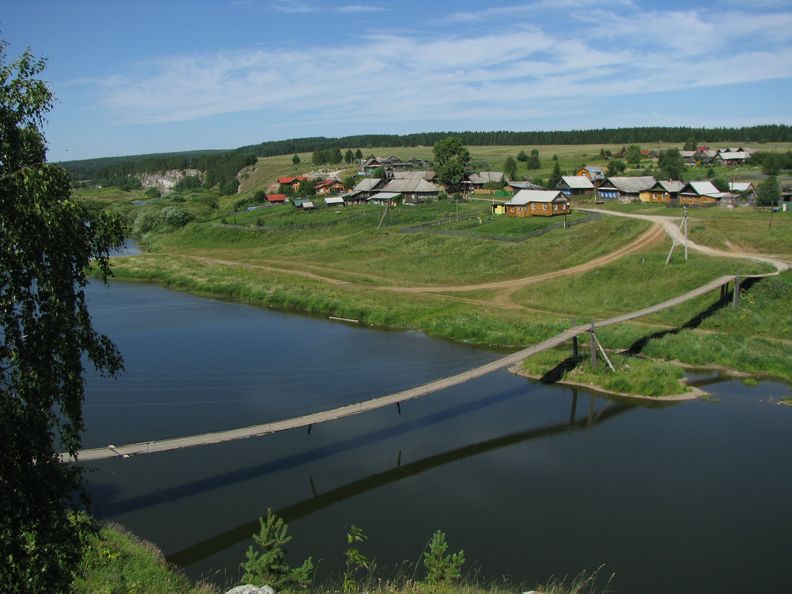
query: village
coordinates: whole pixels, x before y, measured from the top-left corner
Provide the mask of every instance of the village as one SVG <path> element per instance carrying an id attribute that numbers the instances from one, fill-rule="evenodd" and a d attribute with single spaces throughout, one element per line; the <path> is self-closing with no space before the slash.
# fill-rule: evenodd
<path id="1" fill-rule="evenodd" d="M 442 184 L 428 160 L 413 158 L 405 160 L 392 156 L 359 158 L 355 175 L 342 177 L 343 170 L 333 172 L 315 171 L 289 176 L 280 176 L 266 190 L 264 206 L 289 204 L 304 211 L 310 211 L 323 207 L 340 207 L 367 204 L 392 208 L 400 204 L 413 206 L 454 196 L 455 200 L 487 200 L 491 202 L 492 215 L 512 217 L 549 217 L 570 214 L 572 199 L 603 203 L 611 202 L 656 204 L 670 207 L 724 207 L 755 206 L 757 202 L 757 180 L 737 180 L 734 175 L 725 188 L 718 188 L 710 178 L 685 181 L 677 179 L 659 179 L 653 175 L 610 175 L 610 169 L 619 172 L 620 167 L 584 165 L 576 169 L 573 175 L 560 175 L 557 183 L 541 185 L 527 179 L 517 179 L 503 171 L 466 171 L 457 184 Z M 686 169 L 698 168 L 703 170 L 714 166 L 736 168 L 747 163 L 756 150 L 745 147 L 727 147 L 716 149 L 703 145 L 694 150 L 676 150 Z M 640 157 L 657 164 L 661 151 L 640 150 Z M 788 188 L 781 192 L 781 209 L 787 210 L 792 193 Z M 602 156 L 607 160 L 623 157 L 623 152 L 615 156 L 602 150 Z M 253 210 L 263 207 L 257 204 L 247 208 Z"/>

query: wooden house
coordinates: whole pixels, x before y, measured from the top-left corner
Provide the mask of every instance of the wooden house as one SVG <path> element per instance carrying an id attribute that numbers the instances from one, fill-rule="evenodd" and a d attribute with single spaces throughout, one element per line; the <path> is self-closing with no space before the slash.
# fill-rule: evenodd
<path id="1" fill-rule="evenodd" d="M 472 173 L 467 175 L 462 184 L 465 189 L 475 192 L 489 193 L 493 192 L 492 187 L 495 185 L 501 187 L 508 181 L 506 176 L 503 172 L 491 171 L 484 171 L 477 173 Z"/>
<path id="2" fill-rule="evenodd" d="M 394 171 L 392 175 L 392 179 L 423 179 L 426 181 L 431 182 L 436 178 L 436 173 L 431 170 L 412 170 L 408 171 Z"/>
<path id="3" fill-rule="evenodd" d="M 576 176 L 585 176 L 593 183 L 604 180 L 606 176 L 602 168 L 593 166 L 585 166 L 576 171 Z"/>
<path id="4" fill-rule="evenodd" d="M 353 205 L 365 203 L 367 197 L 365 193 L 360 191 L 355 191 L 353 190 L 341 195 L 341 197 L 345 205 Z"/>
<path id="5" fill-rule="evenodd" d="M 544 216 L 551 216 L 567 214 L 570 212 L 568 198 L 559 190 L 521 190 L 508 201 L 503 204 L 506 216 L 515 217 Z"/>
<path id="6" fill-rule="evenodd" d="M 661 180 L 650 188 L 639 193 L 639 198 L 641 202 L 656 203 L 669 203 L 678 200 L 679 192 L 684 186 L 684 182 L 675 180 Z"/>
<path id="7" fill-rule="evenodd" d="M 524 189 L 531 190 L 545 190 L 542 186 L 535 184 L 529 181 L 508 181 L 507 187 L 514 193 Z"/>
<path id="8" fill-rule="evenodd" d="M 363 199 L 367 198 L 377 191 L 385 185 L 385 181 L 378 178 L 364 178 L 358 182 L 358 184 L 353 188 L 352 192 L 360 192 L 364 194 Z"/>
<path id="9" fill-rule="evenodd" d="M 287 202 L 287 198 L 285 194 L 281 193 L 274 193 L 270 194 L 267 194 L 266 198 L 268 203 L 273 204 L 283 204 Z"/>
<path id="10" fill-rule="evenodd" d="M 636 177 L 609 177 L 597 188 L 596 192 L 599 199 L 608 200 L 617 199 L 624 202 L 630 202 L 639 200 L 640 193 L 653 187 L 657 181 L 653 176 L 640 176 Z"/>
<path id="11" fill-rule="evenodd" d="M 683 205 L 715 205 L 724 196 L 710 181 L 693 181 L 686 184 L 679 192 L 679 203 Z"/>
<path id="12" fill-rule="evenodd" d="M 390 193 L 397 193 L 403 196 L 405 202 L 414 204 L 436 199 L 439 194 L 439 188 L 433 184 L 421 178 L 415 179 L 411 179 L 394 179 L 388 182 L 380 191 Z"/>
<path id="13" fill-rule="evenodd" d="M 757 197 L 756 189 L 752 182 L 729 182 L 729 192 L 735 196 L 738 199 L 744 202 L 754 203 Z"/>
<path id="14" fill-rule="evenodd" d="M 556 187 L 558 189 L 567 197 L 589 193 L 593 191 L 595 187 L 589 177 L 581 175 L 576 176 L 562 176 Z"/>
<path id="15" fill-rule="evenodd" d="M 340 181 L 333 179 L 328 179 L 320 182 L 314 185 L 314 189 L 316 190 L 316 194 L 322 196 L 327 196 L 333 193 L 343 191 L 344 187 Z"/>
<path id="16" fill-rule="evenodd" d="M 734 166 L 744 164 L 749 157 L 748 153 L 741 151 L 719 151 L 714 160 L 718 163 L 727 166 Z"/>
<path id="17" fill-rule="evenodd" d="M 279 177 L 277 181 L 280 186 L 291 186 L 294 191 L 298 191 L 302 183 L 306 181 L 307 178 L 304 176 L 285 176 L 283 177 Z"/>

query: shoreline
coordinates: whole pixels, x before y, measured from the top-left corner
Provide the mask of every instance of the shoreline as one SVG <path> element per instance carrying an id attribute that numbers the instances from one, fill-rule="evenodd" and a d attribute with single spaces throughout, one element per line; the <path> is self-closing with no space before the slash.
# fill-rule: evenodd
<path id="1" fill-rule="evenodd" d="M 657 396 L 650 396 L 638 394 L 634 394 L 612 391 L 596 385 L 564 380 L 551 383 L 567 386 L 576 387 L 600 393 L 607 396 L 613 396 L 621 398 L 657 402 L 679 402 L 693 400 L 709 395 L 709 393 L 694 386 L 687 385 L 689 392 L 680 394 Z M 530 374 L 519 368 L 520 364 L 508 368 L 508 371 L 515 375 L 536 381 L 541 381 L 541 376 Z"/>

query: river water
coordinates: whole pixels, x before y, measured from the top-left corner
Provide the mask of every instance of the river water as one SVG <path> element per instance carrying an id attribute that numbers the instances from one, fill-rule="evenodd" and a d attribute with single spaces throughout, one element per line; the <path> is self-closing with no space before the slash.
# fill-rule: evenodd
<path id="1" fill-rule="evenodd" d="M 323 575 L 341 569 L 345 529 L 354 524 L 362 527 L 370 539 L 361 547 L 386 572 L 404 560 L 416 560 L 434 530 L 445 530 L 452 549 L 464 548 L 468 569 L 478 567 L 484 580 L 504 576 L 527 585 L 600 567 L 618 593 L 789 592 L 792 585 L 792 514 L 788 513 L 792 488 L 792 409 L 775 404 L 791 393 L 788 385 L 767 381 L 751 387 L 736 381 L 715 381 L 706 387 L 714 398 L 668 405 L 624 403 L 580 390 L 531 382 L 503 371 L 393 408 L 266 437 L 86 465 L 96 516 L 121 523 L 158 546 L 193 578 L 207 578 L 220 584 L 234 583 L 259 517 L 271 508 L 287 518 L 294 540 L 288 549 L 295 563 L 312 554 Z M 498 354 L 408 333 L 388 332 L 195 297 L 150 286 L 114 282 L 109 286 L 90 284 L 89 301 L 96 326 L 117 343 L 125 358 L 127 372 L 114 381 L 88 374 L 85 447 L 92 447 L 224 429 L 298 415 L 399 390 L 497 358 Z"/>

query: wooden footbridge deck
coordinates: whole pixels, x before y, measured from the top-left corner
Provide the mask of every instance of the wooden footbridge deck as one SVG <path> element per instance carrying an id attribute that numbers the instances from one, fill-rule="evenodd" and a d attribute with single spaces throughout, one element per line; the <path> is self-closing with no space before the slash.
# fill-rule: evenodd
<path id="1" fill-rule="evenodd" d="M 90 461 L 167 451 L 196 446 L 212 444 L 266 435 L 286 430 L 305 427 L 354 415 L 400 403 L 446 389 L 514 365 L 525 359 L 542 351 L 556 347 L 583 334 L 596 329 L 631 320 L 667 309 L 719 289 L 721 299 L 725 298 L 729 284 L 734 283 L 734 305 L 739 300 L 740 278 L 757 278 L 779 274 L 775 273 L 742 277 L 733 275 L 723 276 L 684 294 L 664 302 L 615 317 L 571 328 L 546 340 L 499 359 L 464 372 L 401 391 L 360 402 L 297 417 L 223 431 L 205 433 L 160 440 L 82 450 L 77 453 L 77 461 Z M 65 453 L 60 455 L 62 462 L 75 462 L 74 458 Z"/>

